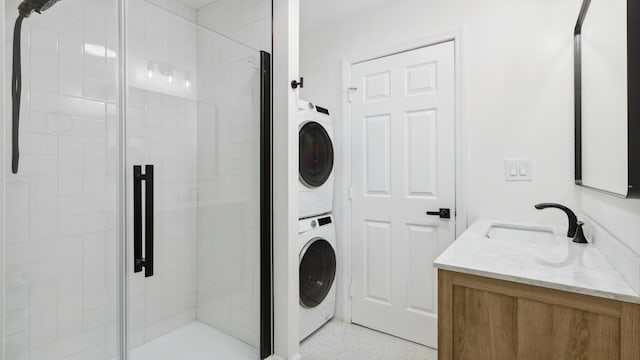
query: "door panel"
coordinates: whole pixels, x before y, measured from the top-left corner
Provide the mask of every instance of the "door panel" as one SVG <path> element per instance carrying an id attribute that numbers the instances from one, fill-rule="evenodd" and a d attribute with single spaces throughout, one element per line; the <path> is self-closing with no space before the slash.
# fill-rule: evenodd
<path id="1" fill-rule="evenodd" d="M 431 263 L 425 261 L 424 254 L 432 254 L 437 253 L 438 234 L 434 231 L 432 227 L 417 225 L 407 225 L 409 251 L 408 266 L 409 273 L 407 291 L 407 310 L 423 315 L 433 313 L 435 301 L 432 290 L 437 284 L 435 274 Z"/>
<path id="2" fill-rule="evenodd" d="M 354 97 L 352 105 L 352 229 L 353 322 L 433 347 L 437 342 L 436 299 L 436 272 L 432 265 L 433 260 L 455 239 L 455 215 L 451 219 L 428 216 L 425 212 L 448 208 L 455 214 L 454 49 L 453 41 L 357 64 L 352 67 L 353 86 L 361 90 Z"/>
<path id="3" fill-rule="evenodd" d="M 386 305 L 390 304 L 392 298 L 391 293 L 391 248 L 391 224 L 387 223 L 366 221 L 365 224 L 366 229 L 365 234 L 364 244 L 366 248 L 366 268 L 364 280 L 366 284 L 365 297 L 370 301 L 382 303 Z"/>
<path id="4" fill-rule="evenodd" d="M 129 0 L 128 36 L 127 183 L 133 189 L 134 166 L 140 166 L 143 173 L 149 173 L 144 165 L 153 165 L 153 189 L 145 189 L 148 182 L 144 179 L 139 195 L 135 197 L 131 189 L 128 194 L 129 220 L 129 345 L 133 359 L 150 360 L 163 353 L 168 358 L 185 344 L 171 343 L 176 336 L 188 331 L 198 331 L 189 350 L 180 356 L 204 356 L 208 358 L 240 358 L 238 354 L 224 354 L 228 345 L 238 343 L 245 357 L 257 358 L 270 352 L 270 274 L 261 280 L 261 266 L 270 270 L 269 253 L 261 259 L 261 240 L 269 242 L 269 201 L 270 184 L 264 180 L 269 171 L 268 137 L 270 133 L 269 110 L 264 98 L 268 92 L 262 73 L 269 70 L 260 52 L 210 30 L 188 18 L 177 15 L 167 2 L 167 7 L 142 0 Z M 134 239 L 138 238 L 138 251 L 147 261 L 151 251 L 147 242 L 149 231 L 153 231 L 154 267 L 152 277 L 149 271 L 134 273 Z M 137 213 L 139 226 L 134 237 L 133 202 L 143 208 Z M 152 212 L 153 227 L 145 228 Z M 145 206 L 152 194 L 154 206 Z M 270 251 L 268 242 L 262 249 Z M 261 313 L 261 302 L 266 304 Z"/>
<path id="5" fill-rule="evenodd" d="M 405 169 L 407 182 L 407 196 L 418 197 L 436 197 L 437 190 L 437 152 L 438 148 L 437 119 L 437 113 L 434 109 L 433 110 L 419 111 L 406 114 L 406 123 L 405 127 L 407 132 L 406 154 L 407 166 Z"/>
<path id="6" fill-rule="evenodd" d="M 390 195 L 390 166 L 389 129 L 390 115 L 380 115 L 378 116 L 368 117 L 364 119 L 365 133 L 366 154 L 365 163 L 366 168 L 365 175 L 365 179 L 367 195 Z"/>

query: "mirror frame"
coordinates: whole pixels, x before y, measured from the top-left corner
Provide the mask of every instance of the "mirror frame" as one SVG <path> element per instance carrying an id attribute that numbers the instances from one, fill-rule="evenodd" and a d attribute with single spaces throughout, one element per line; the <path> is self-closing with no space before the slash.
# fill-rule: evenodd
<path id="1" fill-rule="evenodd" d="M 634 0 L 627 0 L 627 45 L 628 113 L 627 121 L 628 125 L 627 137 L 628 149 L 628 177 L 627 181 L 628 187 L 626 196 L 591 187 L 583 183 L 582 174 L 582 62 L 581 39 L 582 27 L 587 15 L 592 0 L 584 0 L 582 4 L 574 32 L 574 76 L 575 112 L 575 184 L 607 193 L 618 197 L 631 198 L 640 198 L 640 1 Z"/>

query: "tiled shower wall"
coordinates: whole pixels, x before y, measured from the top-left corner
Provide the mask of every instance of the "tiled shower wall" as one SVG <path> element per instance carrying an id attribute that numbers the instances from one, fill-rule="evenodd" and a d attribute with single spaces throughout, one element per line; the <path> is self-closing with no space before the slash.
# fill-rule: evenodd
<path id="1" fill-rule="evenodd" d="M 128 172 L 133 164 L 155 164 L 155 195 L 156 271 L 154 277 L 145 279 L 141 274 L 130 274 L 130 304 L 131 348 L 151 340 L 197 318 L 254 346 L 258 346 L 258 269 L 259 89 L 258 52 L 195 25 L 196 12 L 172 0 L 130 0 L 128 17 L 129 85 L 127 116 Z M 116 180 L 119 139 L 116 102 L 117 84 L 116 0 L 63 0 L 41 15 L 35 14 L 25 21 L 23 33 L 23 88 L 20 174 L 7 176 L 7 221 L 6 360 L 110 359 L 116 354 L 117 294 Z M 270 7 L 243 1 L 239 11 L 255 5 L 268 10 L 263 19 L 246 23 L 268 48 Z M 8 0 L 6 32 L 11 34 L 18 1 Z M 5 41 L 7 56 L 11 54 L 11 42 Z M 10 119 L 10 107 L 4 113 Z"/>
<path id="2" fill-rule="evenodd" d="M 198 116 L 198 186 L 199 190 L 198 221 L 198 319 L 255 347 L 259 346 L 259 307 L 260 191 L 260 112 L 260 90 L 259 53 L 207 30 L 198 30 L 199 97 Z"/>
<path id="3" fill-rule="evenodd" d="M 23 96 L 21 130 L 21 172 L 7 178 L 7 338 L 6 359 L 109 359 L 116 355 L 116 297 L 117 293 L 116 182 L 118 138 L 116 105 L 116 2 L 103 0 L 64 0 L 41 15 L 35 14 L 25 21 L 23 36 Z M 131 305 L 132 347 L 148 341 L 195 319 L 196 285 L 196 112 L 195 93 L 158 83 L 136 82 L 132 76 L 129 101 L 128 140 L 129 163 L 156 165 L 156 275 L 146 280 L 138 274 L 131 276 Z M 130 58 L 148 60 L 189 73 L 195 88 L 195 27 L 193 23 L 142 0 L 130 1 L 130 18 L 142 28 L 133 27 L 129 30 Z M 162 2 L 173 10 L 195 19 L 195 12 L 176 3 Z M 16 15 L 17 1 L 9 1 L 6 8 L 12 18 Z M 4 113 L 10 119 L 10 108 Z"/>
<path id="4" fill-rule="evenodd" d="M 196 319 L 197 241 L 197 173 L 196 168 L 197 152 L 197 113 L 196 90 L 197 83 L 195 11 L 173 0 L 156 0 L 149 2 L 142 0 L 130 0 L 128 18 L 129 89 L 127 115 L 127 149 L 129 180 L 133 165 L 154 165 L 155 237 L 155 272 L 153 277 L 145 278 L 143 272 L 130 275 L 130 347 L 135 347 L 172 331 Z M 130 227 L 129 238 L 133 238 Z"/>
<path id="5" fill-rule="evenodd" d="M 197 10 L 198 40 L 198 180 L 199 195 L 198 212 L 198 298 L 197 315 L 198 319 L 257 348 L 259 344 L 259 294 L 260 202 L 260 152 L 260 59 L 259 50 L 271 51 L 271 0 L 217 0 Z"/>
<path id="6" fill-rule="evenodd" d="M 116 0 L 64 0 L 42 14 L 35 14 L 25 20 L 22 37 L 23 91 L 21 111 L 21 158 L 19 174 L 7 177 L 6 296 L 6 359 L 54 360 L 61 359 L 106 359 L 116 355 L 116 210 L 117 118 L 115 102 L 116 86 Z M 8 0 L 7 5 L 6 33 L 12 34 L 18 1 Z M 5 41 L 7 56 L 11 56 L 11 40 Z M 11 107 L 4 109 L 7 120 L 11 118 Z M 10 149 L 7 144 L 5 155 L 9 164 Z M 8 120 L 6 134 L 10 134 L 11 125 Z M 7 59 L 9 75 L 11 61 Z"/>
<path id="7" fill-rule="evenodd" d="M 272 0 L 215 0 L 197 10 L 197 21 L 199 25 L 212 30 L 222 35 L 251 48 L 271 52 L 272 30 L 271 31 L 272 13 Z"/>

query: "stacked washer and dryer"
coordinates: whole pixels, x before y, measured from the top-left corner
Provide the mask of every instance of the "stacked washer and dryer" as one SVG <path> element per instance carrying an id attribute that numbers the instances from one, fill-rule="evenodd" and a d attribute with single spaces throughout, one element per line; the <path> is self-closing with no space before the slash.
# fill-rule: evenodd
<path id="1" fill-rule="evenodd" d="M 332 213 L 333 208 L 334 180 L 333 168 L 334 164 L 333 125 L 329 110 L 306 101 L 300 100 L 298 109 L 299 129 L 299 287 L 300 321 L 300 340 L 305 339 L 332 318 L 335 313 L 336 291 L 336 236 Z"/>

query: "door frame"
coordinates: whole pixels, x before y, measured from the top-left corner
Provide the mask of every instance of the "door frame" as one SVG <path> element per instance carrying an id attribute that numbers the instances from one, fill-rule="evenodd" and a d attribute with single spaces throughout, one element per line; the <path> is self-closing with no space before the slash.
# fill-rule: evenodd
<path id="1" fill-rule="evenodd" d="M 341 316 L 344 321 L 352 322 L 352 300 L 351 296 L 352 272 L 352 243 L 351 239 L 352 217 L 352 204 L 350 193 L 352 185 L 351 163 L 352 165 L 351 116 L 352 110 L 348 88 L 352 87 L 351 70 L 352 66 L 361 63 L 450 41 L 454 42 L 455 96 L 454 116 L 455 134 L 455 215 L 456 226 L 455 233 L 456 238 L 466 230 L 468 223 L 468 217 L 466 184 L 464 180 L 466 176 L 466 98 L 465 94 L 466 87 L 463 80 L 465 65 L 463 59 L 463 42 L 465 27 L 433 35 L 400 45 L 371 52 L 364 52 L 350 59 L 342 58 L 342 107 L 343 111 L 341 128 L 343 135 L 342 143 L 344 154 L 344 160 L 342 168 L 343 176 L 343 191 L 345 195 L 342 200 L 343 215 L 342 216 L 343 233 L 350 236 L 342 236 L 337 248 L 342 254 L 341 265 L 345 281 L 341 284 L 341 291 L 342 311 Z"/>

